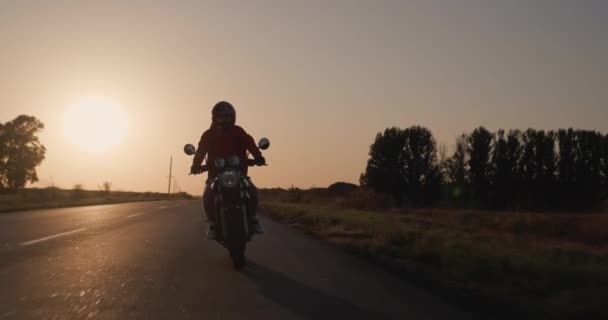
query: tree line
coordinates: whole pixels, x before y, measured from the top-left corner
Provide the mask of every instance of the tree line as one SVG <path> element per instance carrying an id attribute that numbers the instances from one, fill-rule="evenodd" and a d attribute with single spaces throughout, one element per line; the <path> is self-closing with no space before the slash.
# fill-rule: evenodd
<path id="1" fill-rule="evenodd" d="M 465 207 L 501 209 L 535 208 L 552 209 L 580 209 L 592 207 L 605 197 L 608 186 L 608 136 L 596 131 L 575 129 L 543 130 L 499 130 L 494 133 L 481 126 L 471 132 L 460 135 L 456 140 L 454 151 L 449 156 L 439 150 L 431 131 L 421 126 L 415 126 L 405 129 L 391 127 L 378 134 L 370 147 L 369 158 L 365 171 L 361 176 L 360 183 L 379 192 L 390 194 L 398 205 L 426 206 L 441 203 Z"/>
<path id="2" fill-rule="evenodd" d="M 0 191 L 13 191 L 25 186 L 27 182 L 32 183 L 38 181 L 38 177 L 35 168 L 45 159 L 46 148 L 41 144 L 37 135 L 40 131 L 44 129 L 44 124 L 34 117 L 25 115 L 20 115 L 13 120 L 5 123 L 0 123 Z"/>

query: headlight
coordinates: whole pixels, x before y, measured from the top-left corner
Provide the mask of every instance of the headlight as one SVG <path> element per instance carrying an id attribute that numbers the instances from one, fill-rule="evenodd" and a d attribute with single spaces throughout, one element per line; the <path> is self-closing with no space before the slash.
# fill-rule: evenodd
<path id="1" fill-rule="evenodd" d="M 239 185 L 240 173 L 236 170 L 232 169 L 228 169 L 221 174 L 220 179 L 220 184 L 225 188 L 233 188 Z"/>
<path id="2" fill-rule="evenodd" d="M 236 156 L 230 156 L 227 161 L 228 165 L 228 166 L 236 168 L 240 166 L 240 159 Z"/>
<path id="3" fill-rule="evenodd" d="M 224 158 L 218 158 L 214 160 L 214 164 L 216 168 L 220 170 L 224 168 L 226 162 Z"/>

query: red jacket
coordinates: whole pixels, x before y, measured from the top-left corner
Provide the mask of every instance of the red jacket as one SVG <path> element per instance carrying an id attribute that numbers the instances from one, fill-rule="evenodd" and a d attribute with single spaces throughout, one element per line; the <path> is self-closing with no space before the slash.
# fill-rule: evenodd
<path id="1" fill-rule="evenodd" d="M 225 159 L 232 155 L 235 155 L 242 159 L 246 159 L 248 150 L 255 158 L 262 155 L 254 140 L 244 129 L 235 125 L 225 129 L 219 129 L 213 126 L 204 132 L 200 139 L 193 162 L 193 166 L 200 166 L 207 155 L 206 163 L 209 165 L 208 178 L 210 179 L 215 177 L 218 173 L 213 161 L 220 157 Z M 241 170 L 244 175 L 247 175 L 248 166 L 244 165 Z"/>

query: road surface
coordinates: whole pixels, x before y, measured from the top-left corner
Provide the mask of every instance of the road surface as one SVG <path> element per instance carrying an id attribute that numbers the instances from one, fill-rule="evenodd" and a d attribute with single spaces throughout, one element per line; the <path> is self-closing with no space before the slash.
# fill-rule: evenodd
<path id="1" fill-rule="evenodd" d="M 338 319 L 470 319 L 467 315 L 421 289 L 412 286 L 379 268 L 283 225 L 262 218 L 267 233 L 250 242 L 247 253 L 249 264 L 244 272 L 235 272 L 226 251 L 215 242 L 204 240 L 204 225 L 197 201 L 135 203 L 8 213 L 0 214 L 0 319 Z"/>

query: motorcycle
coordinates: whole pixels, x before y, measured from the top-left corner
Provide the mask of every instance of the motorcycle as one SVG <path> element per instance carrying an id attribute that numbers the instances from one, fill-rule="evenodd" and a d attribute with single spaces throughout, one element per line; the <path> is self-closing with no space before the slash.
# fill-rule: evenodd
<path id="1" fill-rule="evenodd" d="M 249 228 L 247 209 L 246 202 L 250 196 L 248 192 L 249 188 L 249 183 L 246 177 L 241 174 L 241 166 L 256 166 L 256 162 L 251 159 L 241 159 L 235 155 L 225 158 L 216 158 L 213 164 L 219 173 L 216 177 L 207 182 L 211 187 L 214 204 L 214 215 L 216 223 L 216 232 L 217 236 L 216 241 L 228 250 L 233 263 L 234 268 L 238 270 L 242 269 L 246 263 L 245 255 L 246 243 L 252 239 L 253 233 Z M 184 151 L 187 155 L 191 156 L 195 154 L 195 147 L 191 144 L 184 145 Z M 263 137 L 258 143 L 258 147 L 263 150 L 269 148 L 269 140 Z M 210 164 L 201 165 L 201 173 L 208 171 Z"/>

